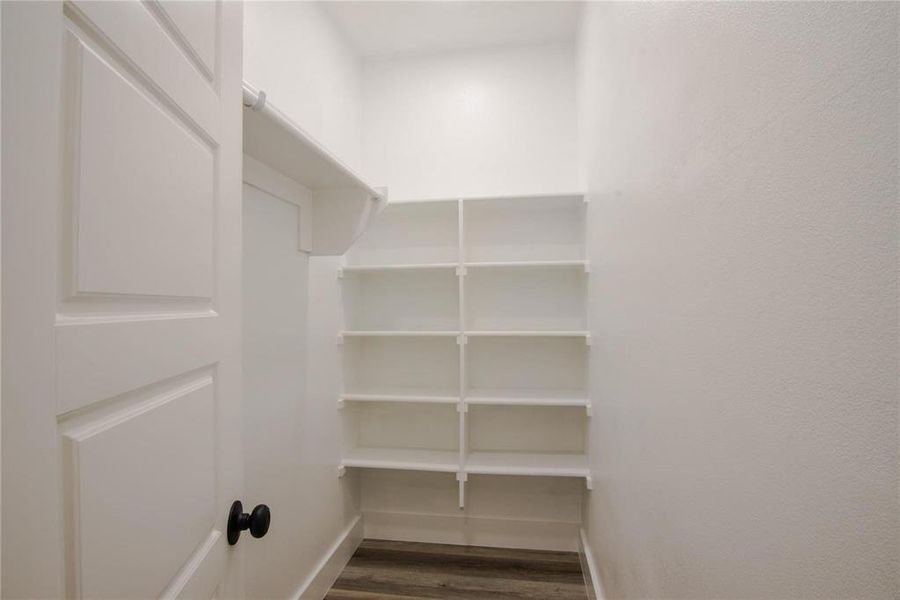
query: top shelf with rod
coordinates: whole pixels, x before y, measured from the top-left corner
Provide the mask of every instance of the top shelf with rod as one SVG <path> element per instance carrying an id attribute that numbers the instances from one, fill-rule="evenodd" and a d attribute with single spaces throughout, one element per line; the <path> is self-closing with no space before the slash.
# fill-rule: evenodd
<path id="1" fill-rule="evenodd" d="M 264 91 L 258 90 L 248 83 L 243 81 L 243 148 L 244 154 L 299 183 L 308 190 L 311 204 L 311 239 L 302 241 L 304 247 L 314 255 L 342 255 L 368 227 L 374 217 L 387 203 L 387 191 L 371 185 L 269 101 Z"/>

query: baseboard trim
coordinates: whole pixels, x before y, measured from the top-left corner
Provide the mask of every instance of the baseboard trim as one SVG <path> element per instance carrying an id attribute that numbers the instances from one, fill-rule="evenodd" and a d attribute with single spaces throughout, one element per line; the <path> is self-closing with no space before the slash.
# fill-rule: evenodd
<path id="1" fill-rule="evenodd" d="M 468 516 L 464 514 L 456 515 L 445 515 L 372 511 L 363 511 L 364 534 L 365 538 L 417 542 L 568 551 L 577 551 L 580 524 L 575 522 L 539 521 Z"/>
<path id="2" fill-rule="evenodd" d="M 361 516 L 356 516 L 343 532 L 339 535 L 331 547 L 318 563 L 313 571 L 301 585 L 293 596 L 294 600 L 322 600 L 336 580 L 360 544 L 363 538 L 363 522 Z"/>
<path id="3" fill-rule="evenodd" d="M 599 575 L 594 558 L 593 553 L 590 547 L 585 530 L 582 527 L 579 531 L 579 547 L 578 552 L 589 600 L 604 600 L 605 598 L 602 582 Z"/>

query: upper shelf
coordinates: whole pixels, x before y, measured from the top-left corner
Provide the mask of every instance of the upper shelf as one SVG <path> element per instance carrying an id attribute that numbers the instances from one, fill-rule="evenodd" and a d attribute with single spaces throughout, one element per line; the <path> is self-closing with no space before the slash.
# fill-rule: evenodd
<path id="1" fill-rule="evenodd" d="M 311 191 L 312 207 L 312 239 L 308 245 L 313 255 L 341 255 L 365 231 L 371 220 L 384 206 L 387 198 L 386 191 L 374 188 L 271 103 L 267 101 L 266 94 L 243 82 L 243 149 L 244 153 L 300 183 Z"/>

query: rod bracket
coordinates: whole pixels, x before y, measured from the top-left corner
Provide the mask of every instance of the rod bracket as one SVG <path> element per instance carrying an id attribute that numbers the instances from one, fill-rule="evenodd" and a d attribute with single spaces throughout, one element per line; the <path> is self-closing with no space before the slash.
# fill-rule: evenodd
<path id="1" fill-rule="evenodd" d="M 256 97 L 253 102 L 248 104 L 245 97 L 243 105 L 248 108 L 256 112 L 262 111 L 266 104 L 267 96 L 264 90 L 260 90 L 256 93 Z"/>

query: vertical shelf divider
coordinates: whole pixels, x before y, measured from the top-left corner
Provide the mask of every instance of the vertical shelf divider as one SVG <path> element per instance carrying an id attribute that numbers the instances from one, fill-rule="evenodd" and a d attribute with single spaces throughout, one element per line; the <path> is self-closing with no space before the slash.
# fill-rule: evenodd
<path id="1" fill-rule="evenodd" d="M 467 478 L 464 470 L 466 461 L 468 440 L 467 429 L 467 406 L 466 399 L 467 389 L 466 366 L 466 344 L 467 340 L 465 322 L 466 309 L 465 304 L 465 278 L 466 274 L 464 212 L 464 203 L 462 197 L 458 201 L 458 240 L 457 267 L 459 320 L 458 324 L 459 336 L 459 470 L 458 478 L 459 484 L 459 509 L 465 509 L 465 486 Z"/>

